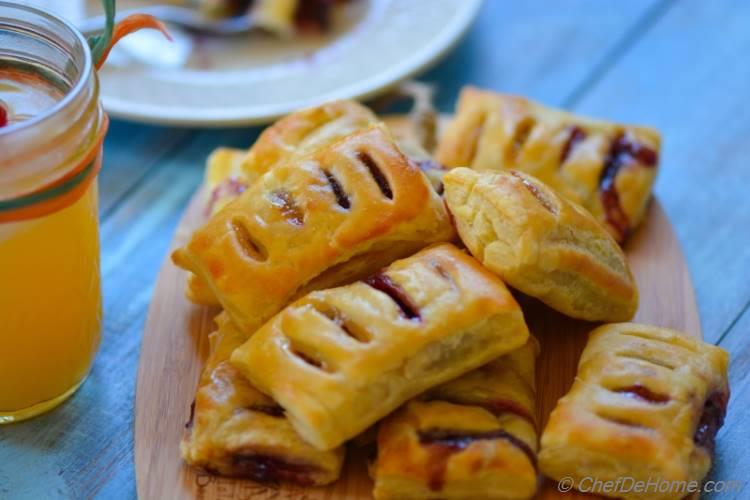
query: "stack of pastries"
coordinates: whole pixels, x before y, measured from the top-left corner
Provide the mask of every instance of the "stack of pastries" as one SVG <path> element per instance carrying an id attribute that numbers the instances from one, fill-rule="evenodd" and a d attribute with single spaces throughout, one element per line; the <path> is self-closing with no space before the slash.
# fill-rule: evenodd
<path id="1" fill-rule="evenodd" d="M 530 498 L 537 494 L 540 472 L 554 479 L 645 477 L 656 474 L 668 480 L 702 480 L 710 467 L 716 432 L 722 424 L 728 401 L 727 352 L 667 329 L 629 323 L 638 307 L 638 291 L 620 244 L 643 218 L 658 163 L 659 135 L 651 129 L 594 121 L 509 96 L 467 88 L 460 98 L 456 116 L 439 137 L 435 152 L 403 141 L 368 109 L 352 101 L 335 102 L 287 116 L 265 130 L 249 151 L 218 149 L 209 159 L 206 177 L 206 222 L 172 258 L 189 273 L 187 295 L 194 302 L 222 307 L 181 448 L 186 463 L 223 475 L 312 486 L 328 484 L 338 479 L 349 440 L 361 442 L 374 435 L 375 454 L 370 466 L 375 498 Z M 533 297 L 571 318 L 609 323 L 592 332 L 573 387 L 554 410 L 545 429 L 540 429 L 536 403 L 535 362 L 541 346 L 529 333 L 522 310 L 508 287 Z"/>

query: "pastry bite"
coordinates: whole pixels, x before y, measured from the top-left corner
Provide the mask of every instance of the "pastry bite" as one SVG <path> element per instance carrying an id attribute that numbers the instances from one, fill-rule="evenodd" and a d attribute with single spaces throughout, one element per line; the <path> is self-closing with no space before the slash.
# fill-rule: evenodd
<path id="1" fill-rule="evenodd" d="M 519 170 L 537 177 L 564 196 L 583 206 L 605 225 L 618 242 L 623 242 L 627 236 L 642 220 L 648 203 L 659 163 L 660 136 L 656 129 L 596 120 L 540 105 L 521 97 L 500 94 L 468 87 L 461 92 L 455 117 L 440 140 L 436 160 L 449 167 L 465 166 L 477 170 Z"/>
<path id="2" fill-rule="evenodd" d="M 232 354 L 231 361 L 258 388 L 275 399 L 285 410 L 293 426 L 304 439 L 319 449 L 331 449 L 362 432 L 378 420 L 421 392 L 468 372 L 524 344 L 529 335 L 521 310 L 501 280 L 483 268 L 477 261 L 450 244 L 442 244 L 424 250 L 408 258 L 394 262 L 386 269 L 364 280 L 343 287 L 313 292 L 291 304 L 268 322 Z"/>
<path id="3" fill-rule="evenodd" d="M 354 132 L 379 124 L 377 117 L 366 107 L 352 100 L 342 100 L 299 111 L 282 118 L 264 130 L 249 151 L 222 147 L 215 150 L 208 158 L 204 180 L 207 196 L 205 212 L 206 216 L 212 216 L 240 195 L 263 174 L 275 166 L 309 154 L 334 142 Z M 192 273 L 188 278 L 187 296 L 192 302 L 203 305 L 218 305 L 219 302 L 206 282 Z"/>
<path id="4" fill-rule="evenodd" d="M 582 478 L 596 478 L 604 482 L 626 477 L 645 482 L 701 482 L 711 467 L 716 433 L 723 423 L 729 397 L 727 377 L 728 353 L 721 348 L 688 337 L 677 331 L 640 324 L 625 323 L 602 326 L 593 331 L 579 363 L 577 376 L 570 391 L 557 404 L 542 435 L 539 459 L 542 472 L 553 479 L 571 478 L 577 488 Z M 600 491 L 596 493 L 626 498 L 675 499 L 685 496 L 685 490 L 652 487 L 644 491 Z"/>
<path id="5" fill-rule="evenodd" d="M 204 211 L 205 216 L 211 216 L 242 193 L 252 181 L 244 172 L 241 167 L 246 155 L 246 151 L 234 148 L 220 147 L 213 151 L 207 160 L 204 184 L 206 188 L 206 199 Z M 202 305 L 218 305 L 218 301 L 206 282 L 191 273 L 187 279 L 186 296 L 191 302 Z"/>
<path id="6" fill-rule="evenodd" d="M 310 154 L 352 133 L 366 129 L 374 125 L 381 125 L 377 117 L 366 107 L 352 100 L 343 100 L 328 103 L 296 112 L 282 118 L 264 130 L 250 149 L 246 152 L 238 149 L 221 147 L 215 150 L 208 158 L 204 182 L 209 193 L 206 212 L 209 216 L 214 214 L 245 191 L 255 180 L 275 166 Z"/>
<path id="7" fill-rule="evenodd" d="M 356 132 L 375 126 L 384 127 L 374 113 L 368 108 L 352 100 L 341 100 L 327 103 L 293 113 L 282 118 L 263 131 L 249 151 L 242 167 L 245 172 L 256 178 L 277 166 L 287 162 L 292 159 L 306 156 Z"/>
<path id="8" fill-rule="evenodd" d="M 456 379 L 436 387 L 384 419 L 379 429 L 377 458 L 371 470 L 375 483 L 374 496 L 378 499 L 428 498 L 443 499 L 485 498 L 516 499 L 532 498 L 537 490 L 538 478 L 536 463 L 537 442 L 535 396 L 535 360 L 539 348 L 535 338 L 530 337 L 524 346 Z"/>
<path id="9" fill-rule="evenodd" d="M 239 197 L 216 214 L 201 228 L 197 230 L 187 244 L 173 253 L 174 262 L 203 279 L 234 322 L 247 336 L 294 298 L 312 290 L 334 286 L 361 278 L 399 258 L 409 255 L 431 243 L 452 240 L 454 232 L 442 200 L 433 190 L 417 165 L 402 154 L 387 133 L 376 125 L 368 129 L 348 136 L 308 156 L 276 166 L 264 174 Z"/>
<path id="10" fill-rule="evenodd" d="M 219 329 L 211 334 L 212 351 L 202 374 L 185 437 L 180 445 L 183 457 L 188 464 L 227 476 L 247 478 L 263 482 L 289 482 L 307 486 L 328 484 L 338 478 L 344 458 L 344 448 L 323 451 L 317 450 L 302 440 L 292 428 L 282 409 L 272 399 L 255 389 L 228 361 L 229 355 L 245 339 L 245 335 L 234 327 L 224 314 L 217 319 Z"/>
<path id="11" fill-rule="evenodd" d="M 196 0 L 192 0 L 193 3 L 197 2 L 204 13 L 208 16 L 213 18 L 236 17 L 244 14 L 251 17 L 253 25 L 263 29 L 279 37 L 288 38 L 294 35 L 298 31 L 307 31 L 315 33 L 323 33 L 330 30 L 333 12 L 332 8 L 339 4 L 345 3 L 352 0 Z"/>
<path id="12" fill-rule="evenodd" d="M 474 256 L 511 286 L 542 301 L 551 307 L 571 317 L 592 321 L 622 321 L 631 319 L 638 306 L 637 288 L 622 250 L 607 231 L 584 209 L 559 195 L 537 179 L 519 172 L 480 172 L 464 168 L 455 168 L 444 176 L 445 198 L 462 240 Z"/>

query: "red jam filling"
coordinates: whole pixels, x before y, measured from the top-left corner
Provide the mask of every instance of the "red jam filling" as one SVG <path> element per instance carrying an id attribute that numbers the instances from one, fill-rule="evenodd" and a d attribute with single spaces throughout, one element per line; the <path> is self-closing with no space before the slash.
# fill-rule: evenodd
<path id="1" fill-rule="evenodd" d="M 605 213 L 606 221 L 617 231 L 620 240 L 624 240 L 628 234 L 630 227 L 629 219 L 622 208 L 616 186 L 616 178 L 620 170 L 625 166 L 633 163 L 637 163 L 650 168 L 655 167 L 658 161 L 658 154 L 652 149 L 644 145 L 635 142 L 626 134 L 620 133 L 612 142 L 607 156 L 604 163 L 604 167 L 599 181 L 600 197 Z"/>
<path id="2" fill-rule="evenodd" d="M 249 406 L 248 409 L 251 411 L 262 413 L 274 417 L 279 418 L 283 418 L 285 414 L 284 410 L 281 406 L 272 404 L 258 404 Z"/>
<path id="3" fill-rule="evenodd" d="M 712 394 L 706 401 L 698 425 L 694 434 L 693 439 L 695 444 L 704 448 L 713 456 L 715 448 L 715 441 L 716 435 L 723 424 L 726 413 L 729 396 L 728 392 L 718 392 Z"/>
<path id="4" fill-rule="evenodd" d="M 247 189 L 247 184 L 236 178 L 232 177 L 219 184 L 212 190 L 211 195 L 206 207 L 206 215 L 210 215 L 213 211 L 215 206 L 218 201 L 224 198 L 234 198 L 240 195 Z"/>
<path id="5" fill-rule="evenodd" d="M 342 187 L 338 180 L 332 173 L 327 170 L 323 170 L 324 175 L 336 198 L 338 205 L 343 208 L 348 210 L 351 206 L 351 204 L 348 196 Z"/>
<path id="6" fill-rule="evenodd" d="M 261 482 L 276 482 L 287 481 L 306 486 L 312 486 L 314 482 L 311 475 L 317 471 L 317 468 L 309 465 L 295 464 L 286 462 L 278 458 L 260 454 L 237 454 L 232 457 L 232 464 L 234 471 L 237 475 Z"/>
<path id="7" fill-rule="evenodd" d="M 420 320 L 419 308 L 411 299 L 405 291 L 388 276 L 384 274 L 376 274 L 364 280 L 365 283 L 373 288 L 386 294 L 392 299 L 399 308 L 403 316 L 409 319 Z"/>
<path id="8" fill-rule="evenodd" d="M 574 125 L 568 128 L 569 132 L 568 138 L 562 150 L 560 158 L 560 165 L 563 165 L 579 143 L 583 141 L 586 137 L 586 134 L 584 130 L 577 126 Z"/>
<path id="9" fill-rule="evenodd" d="M 447 460 L 451 454 L 460 452 L 476 441 L 483 440 L 492 440 L 503 439 L 522 451 L 528 458 L 533 467 L 537 469 L 536 455 L 526 443 L 515 436 L 501 429 L 490 431 L 477 432 L 437 429 L 419 431 L 418 436 L 420 444 L 434 446 L 436 451 L 439 455 L 434 462 L 434 467 L 428 481 L 429 488 L 433 491 L 441 491 L 444 485 Z"/>
<path id="10" fill-rule="evenodd" d="M 663 394 L 656 393 L 639 384 L 636 384 L 631 386 L 620 388 L 613 391 L 615 392 L 624 394 L 651 403 L 662 404 L 670 401 L 670 397 Z"/>

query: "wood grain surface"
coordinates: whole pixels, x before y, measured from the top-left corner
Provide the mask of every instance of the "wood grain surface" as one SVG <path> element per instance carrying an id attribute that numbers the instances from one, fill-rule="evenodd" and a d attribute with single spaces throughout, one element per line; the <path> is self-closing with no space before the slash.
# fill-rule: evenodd
<path id="1" fill-rule="evenodd" d="M 366 451 L 350 445 L 346 464 L 340 480 L 327 488 L 302 488 L 285 485 L 264 485 L 250 481 L 218 477 L 187 466 L 181 460 L 179 446 L 204 360 L 208 353 L 207 334 L 215 329 L 213 321 L 218 309 L 194 306 L 185 299 L 185 281 L 187 274 L 166 260 L 159 274 L 144 333 L 136 396 L 135 449 L 136 473 L 139 497 L 145 500 L 169 498 L 202 499 L 371 499 L 372 484 L 367 474 Z M 645 224 L 633 236 L 627 246 L 627 255 L 638 283 L 641 301 L 636 321 L 679 329 L 697 338 L 702 335 L 693 291 L 681 251 L 670 225 L 658 203 L 652 202 Z M 539 338 L 542 347 L 537 368 L 539 422 L 544 423 L 556 402 L 569 388 L 575 375 L 578 358 L 593 324 L 569 319 L 526 297 L 520 298 L 530 330 Z M 193 230 L 205 221 L 205 195 L 199 192 L 193 198 L 176 232 L 173 248 L 184 244 Z M 562 496 L 551 481 L 546 481 L 541 497 L 548 498 Z"/>
<path id="2" fill-rule="evenodd" d="M 603 2 L 599 0 L 532 0 L 521 2 L 486 0 L 475 25 L 457 48 L 443 62 L 419 78 L 439 85 L 438 102 L 442 111 L 451 112 L 460 86 L 469 83 L 500 91 L 516 93 L 600 117 L 657 125 L 664 136 L 664 151 L 656 191 L 682 245 L 695 286 L 705 338 L 729 350 L 732 394 L 726 423 L 718 435 L 717 456 L 710 480 L 745 480 L 750 477 L 750 419 L 744 409 L 750 402 L 750 212 L 750 109 L 746 104 L 750 83 L 750 3 L 739 0 L 636 0 Z M 113 121 L 105 146 L 105 163 L 100 178 L 103 283 L 105 300 L 103 342 L 89 379 L 69 401 L 48 415 L 0 429 L 0 498 L 12 500 L 74 498 L 132 499 L 136 497 L 133 433 L 135 382 L 145 318 L 159 269 L 185 206 L 200 182 L 206 155 L 218 145 L 248 147 L 259 129 L 203 131 L 144 126 Z M 703 497 L 719 499 L 747 498 L 747 489 L 738 492 L 708 493 Z"/>

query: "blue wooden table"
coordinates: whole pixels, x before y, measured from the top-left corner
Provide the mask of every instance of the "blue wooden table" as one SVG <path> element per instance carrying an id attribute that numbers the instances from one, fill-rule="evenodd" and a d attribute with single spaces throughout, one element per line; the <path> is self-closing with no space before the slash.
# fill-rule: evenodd
<path id="1" fill-rule="evenodd" d="M 515 1 L 487 0 L 475 26 L 452 54 L 421 78 L 439 85 L 438 102 L 442 110 L 450 111 L 460 86 L 467 83 L 523 95 L 582 113 L 659 127 L 665 139 L 662 168 L 655 190 L 673 222 L 685 252 L 697 294 L 705 338 L 732 352 L 731 377 L 732 396 L 727 421 L 719 435 L 713 479 L 750 480 L 750 459 L 745 449 L 750 442 L 750 417 L 744 406 L 750 404 L 750 53 L 750 3 L 742 0 Z M 154 283 L 181 212 L 201 180 L 204 159 L 218 145 L 247 147 L 258 134 L 258 129 L 189 130 L 137 125 L 114 121 L 105 145 L 105 166 L 100 178 L 102 259 L 105 302 L 105 330 L 101 349 L 90 377 L 77 394 L 57 410 L 28 422 L 0 428 L 0 499 L 89 498 L 132 498 L 136 496 L 133 457 L 133 427 L 135 380 L 143 326 Z M 714 494 L 714 498 L 749 498 L 749 486 L 742 493 Z"/>

